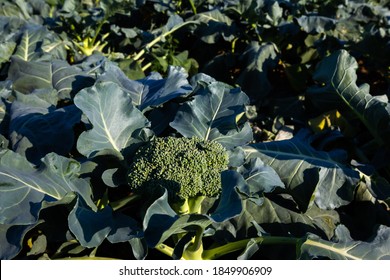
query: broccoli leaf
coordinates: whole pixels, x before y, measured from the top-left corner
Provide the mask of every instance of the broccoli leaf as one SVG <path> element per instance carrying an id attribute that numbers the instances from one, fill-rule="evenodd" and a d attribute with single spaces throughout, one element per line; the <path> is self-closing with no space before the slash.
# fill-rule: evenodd
<path id="1" fill-rule="evenodd" d="M 42 157 L 51 152 L 55 152 L 60 155 L 65 155 L 70 152 L 74 143 L 74 139 L 73 126 L 80 121 L 81 115 L 81 111 L 73 105 L 53 110 L 48 102 L 45 107 L 37 106 L 33 103 L 34 99 L 41 103 L 47 103 L 36 96 L 31 94 L 24 96 L 27 102 L 15 101 L 11 104 L 10 137 L 13 150 L 25 156 L 31 163 L 39 164 Z"/>
<path id="2" fill-rule="evenodd" d="M 47 60 L 51 58 L 66 59 L 66 50 L 63 42 L 56 33 L 49 32 L 46 27 L 32 25 L 27 27 L 23 34 L 21 42 L 18 46 L 16 51 L 14 55 L 21 59 L 25 61 L 30 61 Z"/>
<path id="3" fill-rule="evenodd" d="M 168 193 L 167 191 L 150 206 L 147 211 L 144 218 L 144 223 L 145 237 L 149 247 L 155 247 L 156 245 L 161 243 L 174 234 L 194 231 L 200 227 L 204 230 L 213 223 L 220 223 L 237 216 L 241 213 L 242 209 L 241 200 L 236 190 L 240 185 L 245 184 L 245 181 L 239 173 L 230 170 L 222 172 L 222 183 L 223 185 L 221 197 L 215 210 L 210 215 L 200 214 L 190 214 L 179 216 L 171 207 L 168 202 Z"/>
<path id="4" fill-rule="evenodd" d="M 59 200 L 71 192 L 76 192 L 81 196 L 92 209 L 97 209 L 91 198 L 91 189 L 87 181 L 78 177 L 78 173 L 80 168 L 80 163 L 72 159 L 65 158 L 54 153 L 47 154 L 42 160 L 41 165 L 37 169 L 22 156 L 9 150 L 3 150 L 0 155 L 0 205 L 2 206 L 0 212 L 0 223 L 5 224 L 26 225 L 35 223 L 38 219 L 38 215 L 41 209 L 41 203 L 44 201 L 54 201 Z"/>
<path id="5" fill-rule="evenodd" d="M 243 115 L 245 111 L 245 107 L 249 102 L 249 98 L 238 88 L 235 89 L 226 84 L 219 82 L 211 82 L 204 88 L 199 90 L 199 93 L 195 96 L 193 100 L 182 105 L 179 109 L 174 121 L 169 124 L 185 137 L 191 137 L 196 136 L 206 141 L 211 140 L 217 141 L 227 148 L 233 148 L 236 146 L 243 145 L 251 141 L 253 137 L 251 129 L 248 122 L 241 124 L 240 119 Z"/>
<path id="6" fill-rule="evenodd" d="M 388 145 L 390 142 L 390 104 L 383 101 L 369 94 L 369 87 L 366 83 L 358 87 L 356 70 L 358 67 L 356 60 L 346 50 L 341 50 L 335 52 L 321 61 L 313 77 L 313 78 L 324 86 L 314 86 L 308 89 L 308 93 L 311 98 L 319 99 L 327 102 L 332 101 L 332 105 L 337 108 L 341 102 L 345 104 L 361 121 L 366 126 L 368 130 L 374 137 L 378 143 Z"/>
<path id="7" fill-rule="evenodd" d="M 271 192 L 277 187 L 284 188 L 284 185 L 276 171 L 269 166 L 263 163 L 260 158 L 252 158 L 242 166 L 238 167 L 237 171 L 244 177 L 246 183 L 243 187 L 239 188 L 240 193 L 243 194 L 260 206 L 263 202 L 263 193 Z"/>
<path id="8" fill-rule="evenodd" d="M 115 213 L 109 205 L 97 211 L 90 208 L 81 197 L 78 197 L 75 205 L 68 217 L 69 228 L 83 247 L 92 248 L 97 247 L 107 238 L 112 243 L 125 242 L 137 237 L 142 236 L 142 232 L 137 222 L 132 218 L 121 213 Z"/>
<path id="9" fill-rule="evenodd" d="M 221 173 L 222 187 L 222 193 L 217 207 L 210 217 L 215 222 L 223 222 L 240 214 L 243 208 L 242 207 L 241 200 L 236 190 L 246 184 L 243 178 L 238 172 L 231 170 L 226 170 Z"/>
<path id="10" fill-rule="evenodd" d="M 168 202 L 168 193 L 166 189 L 164 193 L 160 198 L 156 199 L 148 209 L 145 214 L 143 222 L 143 226 L 147 243 L 149 247 L 154 247 L 168 238 L 172 233 L 173 231 L 167 232 L 177 220 L 179 217 L 176 213 L 170 206 Z"/>
<path id="11" fill-rule="evenodd" d="M 49 62 L 37 61 L 26 61 L 17 56 L 12 56 L 11 63 L 8 75 L 9 80 L 13 81 L 13 89 L 22 93 L 28 94 L 37 89 L 56 89 L 60 98 L 68 99 L 82 88 L 90 86 L 94 79 L 88 75 L 88 73 L 84 72 L 75 66 L 70 66 L 66 61 L 60 60 L 53 60 Z"/>
<path id="12" fill-rule="evenodd" d="M 207 12 L 200 13 L 194 16 L 192 19 L 200 23 L 201 23 L 199 29 L 198 27 L 196 31 L 200 33 L 200 37 L 205 43 L 212 44 L 218 42 L 222 37 L 226 41 L 231 41 L 234 37 L 236 30 L 235 24 L 232 19 L 225 15 L 218 9 L 214 9 Z"/>
<path id="13" fill-rule="evenodd" d="M 98 82 L 95 86 L 83 90 L 78 93 L 74 99 L 75 105 L 84 112 L 93 126 L 91 130 L 86 131 L 81 134 L 77 143 L 77 148 L 79 152 L 88 157 L 93 157 L 99 154 L 112 154 L 120 158 L 124 157 L 120 154 L 131 145 L 141 141 L 139 135 L 143 129 L 149 125 L 149 122 L 143 114 L 136 108 L 132 105 L 132 101 L 129 95 L 122 90 L 116 83 L 108 82 Z"/>
<path id="14" fill-rule="evenodd" d="M 5 42 L 0 45 L 0 66 L 2 66 L 2 64 L 8 62 L 14 51 L 16 47 L 16 43 L 11 41 L 12 42 Z"/>
<path id="15" fill-rule="evenodd" d="M 339 225 L 336 229 L 336 237 L 339 242 L 332 242 L 321 239 L 317 236 L 309 235 L 308 239 L 303 243 L 300 249 L 302 259 L 309 259 L 321 257 L 327 257 L 334 260 L 390 260 L 390 228 L 383 225 L 380 225 L 376 233 L 376 237 L 371 240 L 366 242 L 362 241 L 354 241 L 350 236 L 348 229 L 343 225 Z"/>
<path id="16" fill-rule="evenodd" d="M 248 159 L 258 157 L 264 162 L 272 167 L 279 175 L 282 181 L 293 196 L 302 209 L 306 209 L 314 202 L 322 209 L 334 209 L 340 206 L 345 205 L 353 200 L 353 193 L 359 178 L 359 174 L 343 162 L 341 160 L 342 151 L 340 150 L 330 153 L 316 150 L 310 146 L 310 138 L 307 132 L 303 130 L 290 140 L 276 141 L 265 143 L 258 143 L 249 145 L 244 148 Z"/>
<path id="17" fill-rule="evenodd" d="M 167 78 L 163 78 L 159 73 L 154 73 L 143 79 L 135 81 L 128 78 L 120 68 L 111 63 L 105 62 L 105 72 L 99 77 L 98 81 L 109 81 L 117 83 L 121 88 L 123 90 L 130 95 L 134 106 L 138 108 L 142 111 L 155 107 L 159 106 L 176 97 L 188 94 L 192 89 L 187 80 L 188 75 L 183 68 L 170 66 Z"/>
<path id="18" fill-rule="evenodd" d="M 107 237 L 111 230 L 112 222 L 112 211 L 111 207 L 105 207 L 101 210 L 97 211 L 94 211 L 88 207 L 82 199 L 78 198 L 76 203 L 73 209 L 70 213 L 68 218 L 69 228 L 76 237 L 82 246 L 89 248 L 96 247 L 100 245 L 103 240 Z"/>
<path id="19" fill-rule="evenodd" d="M 238 78 L 237 82 L 249 96 L 257 100 L 260 100 L 269 94 L 272 88 L 272 86 L 268 78 L 268 74 L 269 70 L 275 68 L 279 59 L 276 45 L 269 43 L 261 45 L 257 42 L 251 42 L 240 58 L 244 65 L 244 69 Z"/>
<path id="20" fill-rule="evenodd" d="M 276 236 L 303 236 L 309 232 L 325 238 L 333 238 L 336 226 L 340 221 L 339 214 L 334 210 L 324 210 L 320 209 L 314 205 L 312 208 L 305 213 L 300 213 L 296 208 L 296 204 L 291 200 L 289 196 L 285 195 L 285 197 L 279 197 L 275 196 L 271 198 L 264 197 L 260 206 L 252 199 L 243 199 L 242 203 L 243 211 L 237 216 L 218 225 L 215 239 L 220 240 L 226 239 L 228 240 L 234 236 L 235 239 L 244 239 L 250 236 L 258 236 L 258 225 L 269 234 Z"/>
<path id="21" fill-rule="evenodd" d="M 0 224 L 0 245 L 1 243 L 0 258 L 2 260 L 11 259 L 15 257 L 19 253 L 22 248 L 22 240 L 25 234 L 31 229 L 35 227 L 35 224 L 31 225 L 16 225 Z"/>

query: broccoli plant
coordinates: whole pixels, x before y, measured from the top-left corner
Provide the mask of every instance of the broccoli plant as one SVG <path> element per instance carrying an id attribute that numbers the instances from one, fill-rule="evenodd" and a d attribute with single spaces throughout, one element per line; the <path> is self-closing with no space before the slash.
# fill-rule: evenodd
<path id="1" fill-rule="evenodd" d="M 221 192 L 221 172 L 228 168 L 228 155 L 226 150 L 220 143 L 213 141 L 204 141 L 198 137 L 189 138 L 162 137 L 156 138 L 140 148 L 136 153 L 131 164 L 128 176 L 128 181 L 133 190 L 142 194 L 152 194 L 157 189 L 166 188 L 170 203 L 172 207 L 178 215 L 201 214 L 201 205 L 206 197 L 217 197 Z M 183 258 L 194 259 L 202 258 L 203 248 L 201 240 L 203 234 L 203 230 L 198 230 L 195 236 L 183 254 Z M 173 250 L 166 251 L 168 247 L 164 245 L 158 247 L 162 252 L 171 254 Z M 176 236 L 177 240 L 185 235 L 180 234 Z"/>
<path id="2" fill-rule="evenodd" d="M 221 173 L 228 169 L 229 159 L 227 150 L 218 142 L 210 140 L 206 141 L 197 137 L 188 138 L 162 137 L 157 137 L 138 149 L 131 162 L 127 180 L 134 192 L 145 196 L 152 195 L 162 189 L 166 189 L 170 206 L 180 218 L 191 220 L 202 219 L 200 214 L 206 214 L 207 210 L 202 210 L 202 202 L 207 198 L 217 197 L 221 194 L 223 185 Z M 240 240 L 217 246 L 213 246 L 208 249 L 204 248 L 203 239 L 207 225 L 211 225 L 211 221 L 204 218 L 203 225 L 192 225 L 191 230 L 185 229 L 172 235 L 174 248 L 160 242 L 154 248 L 171 257 L 177 257 L 175 250 L 183 240 L 188 243 L 181 255 L 181 259 L 191 260 L 196 259 L 204 260 L 217 258 L 235 251 L 244 249 L 250 240 L 255 243 L 276 244 L 290 244 L 295 245 L 298 240 L 293 238 L 277 237 L 259 237 L 250 239 Z"/>
<path id="3" fill-rule="evenodd" d="M 128 176 L 128 181 L 133 190 L 143 193 L 153 193 L 154 189 L 161 187 L 167 189 L 172 207 L 179 215 L 201 213 L 201 203 L 207 197 L 214 197 L 221 193 L 221 177 L 220 172 L 228 168 L 228 155 L 224 147 L 216 141 L 204 141 L 197 137 L 189 138 L 161 137 L 156 138 L 140 148 L 136 153 L 133 159 Z"/>

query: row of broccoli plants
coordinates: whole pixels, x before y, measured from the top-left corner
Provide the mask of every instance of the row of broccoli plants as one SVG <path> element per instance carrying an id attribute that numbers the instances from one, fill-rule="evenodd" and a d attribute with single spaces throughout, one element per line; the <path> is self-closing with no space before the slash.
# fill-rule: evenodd
<path id="1" fill-rule="evenodd" d="M 133 258 L 137 259 L 169 257 L 178 259 L 253 258 L 294 258 L 375 259 L 388 258 L 390 188 L 388 181 L 388 167 L 384 164 L 389 144 L 389 102 L 383 91 L 383 74 L 388 64 L 386 58 L 388 31 L 387 8 L 379 3 L 302 1 L 131 1 L 4 1 L 1 5 L 1 109 L 0 197 L 1 211 L 0 228 L 1 258 Z M 372 81 L 378 91 L 371 91 L 367 85 L 358 85 L 357 69 L 360 76 L 367 69 L 379 75 Z M 196 74 L 198 67 L 207 74 Z M 240 84 L 244 91 L 229 84 Z"/>
<path id="2" fill-rule="evenodd" d="M 3 131 L 0 161 L 1 195 L 1 258 L 137 258 L 160 258 L 159 252 L 176 259 L 257 258 L 300 258 L 375 259 L 388 258 L 389 229 L 386 225 L 388 216 L 380 201 L 373 196 L 378 185 L 370 176 L 346 161 L 345 152 L 339 149 L 324 151 L 314 149 L 311 144 L 337 137 L 337 132 L 323 139 L 304 130 L 288 140 L 254 143 L 252 127 L 246 116 L 249 99 L 244 92 L 203 74 L 195 75 L 189 83 L 187 74 L 182 68 L 172 67 L 166 79 L 154 73 L 142 80 L 128 79 L 117 65 L 101 56 L 92 56 L 79 65 L 68 65 L 65 61 L 27 62 L 15 56 L 11 62 L 9 77 L 2 85 Z M 375 204 L 377 216 L 372 239 L 354 240 L 349 233 L 354 224 L 342 223 L 344 207 L 354 203 L 369 202 Z M 343 65 L 354 60 L 347 52 L 338 52 L 325 59 L 317 72 L 321 78 L 324 71 L 333 78 L 326 81 L 327 90 L 355 95 L 362 94 L 357 86 L 354 92 L 347 80 L 353 70 Z M 386 104 L 376 99 L 369 99 L 370 103 L 381 108 Z M 332 64 L 335 72 L 329 73 L 328 64 Z"/>

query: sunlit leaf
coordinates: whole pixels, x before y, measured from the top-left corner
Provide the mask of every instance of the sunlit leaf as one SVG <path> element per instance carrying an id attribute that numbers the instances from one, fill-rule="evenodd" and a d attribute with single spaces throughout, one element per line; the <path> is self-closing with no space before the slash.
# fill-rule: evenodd
<path id="1" fill-rule="evenodd" d="M 248 158 L 259 158 L 274 169 L 278 174 L 286 187 L 303 209 L 309 208 L 313 200 L 321 209 L 333 209 L 343 205 L 349 204 L 353 199 L 353 193 L 357 183 L 360 178 L 358 173 L 340 160 L 343 152 L 339 150 L 332 153 L 316 150 L 310 146 L 310 138 L 304 131 L 289 140 L 276 141 L 265 143 L 252 144 L 244 148 Z"/>
<path id="2" fill-rule="evenodd" d="M 356 60 L 346 50 L 341 50 L 335 52 L 323 60 L 318 66 L 313 78 L 324 86 L 314 86 L 308 89 L 308 93 L 315 98 L 316 94 L 324 97 L 329 96 L 333 101 L 336 95 L 338 101 L 344 103 L 360 120 L 379 143 L 387 145 L 390 141 L 390 104 L 382 101 L 369 93 L 369 85 L 365 84 L 358 86 L 356 70 L 358 67 Z M 339 106 L 335 101 L 332 106 Z"/>
<path id="3" fill-rule="evenodd" d="M 228 148 L 232 148 L 247 143 L 252 140 L 252 132 L 248 122 L 242 125 L 236 122 L 236 116 L 245 111 L 245 106 L 249 101 L 248 97 L 238 88 L 234 89 L 226 84 L 219 82 L 211 82 L 198 94 L 194 98 L 193 100 L 186 103 L 181 106 L 174 120 L 169 124 L 185 137 L 191 137 L 195 136 L 205 140 L 213 140 L 218 142 Z"/>
<path id="4" fill-rule="evenodd" d="M 388 227 L 381 225 L 378 229 L 374 238 L 369 241 L 355 241 L 350 238 L 348 229 L 345 226 L 341 225 L 337 228 L 336 235 L 337 233 L 338 242 L 332 242 L 321 239 L 315 236 L 309 236 L 307 240 L 302 245 L 300 249 L 301 251 L 301 258 L 310 259 L 312 258 L 325 257 L 336 260 L 390 260 L 390 230 Z"/>
<path id="5" fill-rule="evenodd" d="M 82 179 L 78 178 L 78 172 L 80 168 L 80 163 L 74 160 L 50 153 L 43 158 L 39 168 L 36 168 L 23 157 L 18 154 L 8 150 L 3 150 L 0 155 L 0 195 L 1 214 L 0 223 L 5 224 L 26 225 L 36 223 L 41 208 L 41 204 L 44 200 L 51 201 L 60 200 L 71 192 L 77 193 L 84 198 L 87 203 L 92 209 L 96 208 L 91 197 L 92 193 L 88 182 Z"/>
<path id="6" fill-rule="evenodd" d="M 81 109 L 88 118 L 93 127 L 91 130 L 86 131 L 81 134 L 78 140 L 77 145 L 78 151 L 88 157 L 92 157 L 101 153 L 107 153 L 122 157 L 121 152 L 132 144 L 139 142 L 138 134 L 141 130 L 149 125 L 148 121 L 140 111 L 132 105 L 132 101 L 129 95 L 120 88 L 117 84 L 110 82 L 101 82 L 90 88 L 85 89 L 78 93 L 74 100 L 76 106 Z"/>

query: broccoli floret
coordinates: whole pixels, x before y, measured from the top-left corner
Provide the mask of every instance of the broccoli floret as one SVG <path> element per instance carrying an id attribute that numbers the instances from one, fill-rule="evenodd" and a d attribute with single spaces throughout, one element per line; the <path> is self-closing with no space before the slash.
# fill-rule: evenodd
<path id="1" fill-rule="evenodd" d="M 128 175 L 128 182 L 133 191 L 145 193 L 152 193 L 154 188 L 161 186 L 168 190 L 169 199 L 173 208 L 180 214 L 193 213 L 199 213 L 202 200 L 206 197 L 214 197 L 221 193 L 221 171 L 228 168 L 228 156 L 224 147 L 216 141 L 204 141 L 199 138 L 156 137 L 152 140 L 140 148 L 135 154 L 130 167 Z"/>

